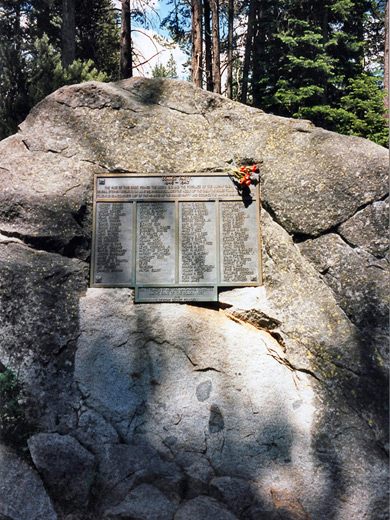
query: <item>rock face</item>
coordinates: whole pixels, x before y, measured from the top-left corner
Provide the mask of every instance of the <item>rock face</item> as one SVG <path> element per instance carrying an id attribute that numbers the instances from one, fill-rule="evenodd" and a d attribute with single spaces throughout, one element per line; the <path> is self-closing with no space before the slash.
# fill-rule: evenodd
<path id="1" fill-rule="evenodd" d="M 12 520 L 57 520 L 57 515 L 54 510 L 52 504 L 38 475 L 34 470 L 11 449 L 3 445 L 0 445 L 0 518 Z"/>
<path id="2" fill-rule="evenodd" d="M 94 457 L 84 448 L 80 444 L 75 438 L 69 435 L 62 436 L 55 433 L 40 433 L 29 438 L 28 445 L 32 459 L 39 472 L 43 475 L 44 481 L 47 487 L 55 498 L 59 498 L 63 503 L 79 508 L 83 508 L 87 507 L 89 498 L 89 491 L 94 479 L 95 465 Z"/>
<path id="3" fill-rule="evenodd" d="M 384 520 L 388 518 L 387 477 L 387 388 L 387 229 L 388 225 L 387 150 L 363 139 L 338 135 L 312 126 L 309 122 L 278 118 L 177 81 L 135 78 L 114 84 L 87 83 L 60 89 L 36 106 L 16 134 L 0 143 L 0 256 L 1 268 L 0 363 L 18 373 L 27 394 L 27 416 L 36 430 L 27 443 L 34 470 L 5 447 L 1 453 L 0 516 L 17 520 L 85 519 L 264 520 Z M 132 289 L 88 289 L 93 177 L 95 173 L 196 172 L 228 171 L 233 165 L 259 163 L 262 193 L 263 287 L 220 291 L 219 306 L 172 304 L 134 304 Z M 30 494 L 11 482 L 21 473 Z"/>

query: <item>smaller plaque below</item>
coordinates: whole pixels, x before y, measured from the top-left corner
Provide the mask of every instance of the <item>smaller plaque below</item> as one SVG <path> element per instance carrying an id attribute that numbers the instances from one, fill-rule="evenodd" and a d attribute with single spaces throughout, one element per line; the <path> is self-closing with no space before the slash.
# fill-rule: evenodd
<path id="1" fill-rule="evenodd" d="M 136 287 L 135 292 L 135 303 L 158 302 L 195 302 L 218 301 L 217 290 L 217 286 L 199 286 L 195 287 Z"/>

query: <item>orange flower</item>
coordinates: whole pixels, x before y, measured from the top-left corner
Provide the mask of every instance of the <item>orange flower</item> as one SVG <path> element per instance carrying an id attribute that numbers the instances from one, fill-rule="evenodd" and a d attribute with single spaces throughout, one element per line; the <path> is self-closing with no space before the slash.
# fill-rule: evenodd
<path id="1" fill-rule="evenodd" d="M 241 185 L 242 186 L 250 186 L 252 182 L 252 180 L 257 180 L 254 175 L 257 169 L 257 164 L 256 164 L 251 167 L 247 166 L 242 166 L 238 169 L 236 169 L 232 170 L 233 175 L 234 175 Z"/>

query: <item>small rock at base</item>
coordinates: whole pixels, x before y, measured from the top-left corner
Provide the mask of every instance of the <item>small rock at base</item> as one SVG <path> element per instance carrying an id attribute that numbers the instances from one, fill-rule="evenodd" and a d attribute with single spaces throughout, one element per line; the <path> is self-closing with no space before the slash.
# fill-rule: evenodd
<path id="1" fill-rule="evenodd" d="M 173 520 L 237 520 L 237 517 L 216 500 L 205 496 L 200 496 L 184 504 L 177 512 Z"/>
<path id="2" fill-rule="evenodd" d="M 18 457 L 14 451 L 8 447 L 0 445 L 0 478 L 1 486 L 0 509 L 0 517 L 9 520 L 57 520 L 57 515 L 54 510 L 50 500 L 42 483 L 38 475 L 28 464 Z"/>
<path id="3" fill-rule="evenodd" d="M 163 493 L 153 486 L 148 484 L 142 484 L 132 490 L 128 495 L 119 505 L 106 510 L 104 518 L 111 520 L 130 519 L 134 520 L 172 520 L 177 507 L 163 494 Z"/>

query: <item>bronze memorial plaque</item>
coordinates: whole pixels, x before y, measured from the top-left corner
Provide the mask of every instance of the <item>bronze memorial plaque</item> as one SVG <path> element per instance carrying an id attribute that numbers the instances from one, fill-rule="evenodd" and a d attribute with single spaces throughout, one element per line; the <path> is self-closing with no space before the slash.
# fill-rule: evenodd
<path id="1" fill-rule="evenodd" d="M 135 302 L 193 302 L 218 301 L 218 287 L 258 286 L 262 283 L 261 270 L 260 200 L 259 185 L 252 185 L 244 198 L 226 173 L 208 174 L 144 174 L 112 174 L 95 176 L 91 281 L 91 287 L 135 287 Z"/>

